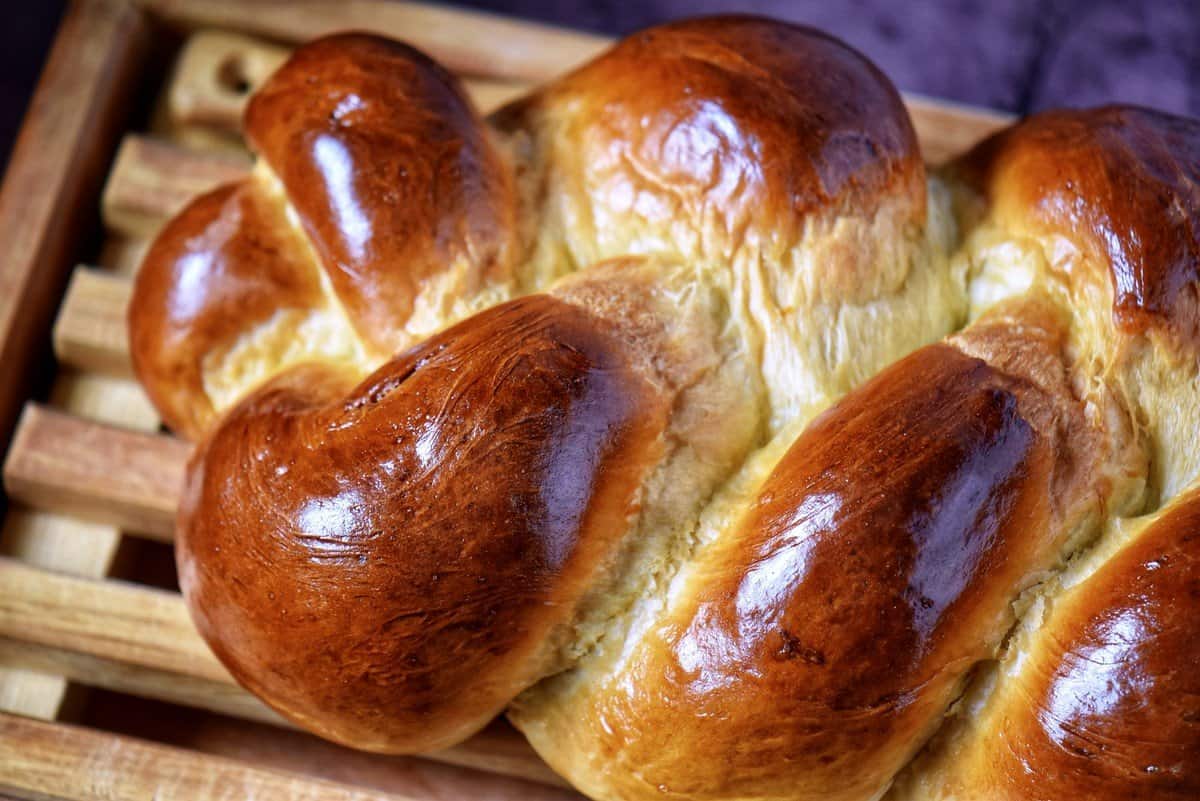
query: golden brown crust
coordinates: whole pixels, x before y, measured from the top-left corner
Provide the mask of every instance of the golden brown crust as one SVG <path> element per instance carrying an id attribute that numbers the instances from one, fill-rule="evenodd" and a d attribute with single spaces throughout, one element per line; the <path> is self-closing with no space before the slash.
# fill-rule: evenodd
<path id="1" fill-rule="evenodd" d="M 511 278 L 514 254 L 510 248 L 515 211 L 510 172 L 488 140 L 483 125 L 453 76 L 423 54 L 401 43 L 368 34 L 342 34 L 319 39 L 299 49 L 252 98 L 244 119 L 248 141 L 278 176 L 359 336 L 381 354 L 389 354 L 405 343 L 402 331 L 424 282 L 458 264 L 464 265 L 456 291 L 466 296 Z"/>
<path id="2" fill-rule="evenodd" d="M 870 303 L 906 285 L 925 213 L 925 182 L 915 137 L 896 91 L 868 61 L 842 44 L 811 30 L 747 16 L 671 24 L 634 36 L 594 62 L 490 120 L 508 133 L 495 136 L 476 115 L 453 78 L 430 60 L 403 44 L 361 33 L 330 36 L 301 47 L 252 99 L 245 118 L 247 137 L 263 159 L 252 178 L 258 192 L 291 211 L 278 213 L 281 239 L 305 241 L 302 254 L 323 291 L 324 318 L 308 321 L 309 336 L 287 336 L 294 319 L 264 334 L 261 318 L 227 308 L 220 340 L 196 329 L 188 357 L 213 367 L 217 389 L 193 375 L 186 383 L 164 369 L 139 373 L 155 398 L 172 398 L 163 413 L 193 438 L 213 416 L 257 383 L 306 358 L 339 358 L 350 352 L 369 368 L 403 345 L 516 293 L 539 289 L 565 273 L 606 258 L 673 250 L 677 257 L 730 271 L 736 250 L 750 256 L 742 282 L 766 281 L 780 314 L 804 304 Z M 139 292 L 135 300 L 145 342 L 187 334 L 187 320 L 171 323 L 153 310 L 160 300 Z M 809 268 L 794 270 L 790 262 L 813 229 L 824 250 Z M 161 250 L 150 270 L 176 276 L 184 269 Z M 545 147 L 520 147 L 514 131 L 540 138 Z M 538 203 L 577 203 L 555 218 Z M 338 347 L 319 351 L 331 325 L 337 327 Z M 857 221 L 832 233 L 834 220 L 850 215 Z M 753 260 L 768 260 L 765 276 L 753 276 Z M 236 228 L 233 216 L 208 223 Z M 625 91 L 634 77 L 647 91 Z M 530 187 L 530 172 L 548 182 Z M 245 348 L 229 353 L 239 335 Z M 200 409 L 183 415 L 171 406 Z"/>
<path id="3" fill-rule="evenodd" d="M 585 311 L 546 296 L 533 296 L 494 308 L 390 362 L 352 391 L 349 378 L 323 366 L 287 372 L 236 407 L 194 458 L 179 519 L 181 583 L 198 627 L 236 678 L 288 717 L 332 739 L 379 751 L 431 751 L 460 740 L 486 723 L 517 693 L 547 670 L 548 646 L 573 619 L 577 602 L 624 533 L 642 478 L 659 453 L 667 409 L 653 387 L 627 366 L 624 344 Z"/>
<path id="4" fill-rule="evenodd" d="M 291 369 L 236 405 L 197 452 L 180 516 L 180 581 L 201 631 L 238 679 L 290 718 L 334 740 L 379 751 L 427 751 L 462 740 L 540 678 L 586 676 L 585 689 L 567 701 L 534 690 L 517 702 L 516 718 L 555 767 L 597 798 L 875 798 L 936 729 L 973 668 L 998 655 L 1025 589 L 1053 574 L 1109 513 L 1123 513 L 1148 469 L 1125 418 L 1145 416 L 1127 364 L 1107 357 L 1108 301 L 1125 346 L 1147 331 L 1200 345 L 1200 125 L 1135 108 L 1044 113 L 996 137 L 950 168 L 1007 238 L 1033 236 L 1059 275 L 952 337 L 898 362 L 759 463 L 735 511 L 705 519 L 703 509 L 756 445 L 869 374 L 959 322 L 962 286 L 926 239 L 926 184 L 913 130 L 894 87 L 857 52 L 815 31 L 751 17 L 719 17 L 651 28 L 483 123 L 447 72 L 403 44 L 354 33 L 303 46 L 250 103 L 245 128 L 263 160 L 253 178 L 200 199 L 164 230 L 139 279 L 130 325 L 136 369 L 172 427 L 198 437 L 217 414 L 212 356 L 236 347 L 264 352 L 259 372 L 233 370 L 236 392 L 319 351 L 307 339 L 288 351 L 267 323 L 286 311 L 330 311 L 305 331 L 354 330 L 366 356 Z M 1124 552 L 1060 608 L 1037 653 L 1043 667 L 1018 689 L 1041 706 L 1005 724 L 1013 740 L 986 780 L 1020 797 L 1074 786 L 1176 797 L 1197 790 L 1197 711 L 1177 700 L 1200 690 L 1177 666 L 1196 660 L 1190 603 L 1172 601 L 1196 588 L 1188 517 L 1172 512 L 1152 548 Z M 496 306 L 398 356 L 358 386 L 360 362 L 376 363 L 399 345 L 581 267 L 587 271 L 541 294 Z M 1099 701 L 1092 658 L 1129 619 L 1144 627 L 1131 638 Z M 1099 304 L 1059 291 L 1077 281 L 1109 290 Z"/>
<path id="5" fill-rule="evenodd" d="M 1071 392 L 1062 360 L 1065 331 L 1055 310 L 1032 302 L 1018 307 L 1009 319 L 984 322 L 954 342 L 926 347 L 884 371 L 817 420 L 797 439 L 766 479 L 740 522 L 688 565 L 688 587 L 618 673 L 594 689 L 587 721 L 540 721 L 546 710 L 519 708 L 516 718 L 551 764 L 598 798 L 872 798 L 882 791 L 935 729 L 974 665 L 994 656 L 1013 621 L 1011 606 L 1022 590 L 1060 562 L 1090 525 L 1094 528 L 1129 458 L 1119 433 L 1096 430 Z M 1002 353 L 992 365 L 963 351 Z"/>
<path id="6" fill-rule="evenodd" d="M 636 696 L 615 696 L 598 710 L 612 736 L 606 743 L 630 769 L 642 757 L 650 766 L 631 774 L 662 786 L 669 795 L 688 798 L 865 798 L 884 786 L 925 732 L 970 662 L 988 655 L 974 629 L 999 623 L 994 597 L 1008 598 L 1009 582 L 979 580 L 1004 562 L 1019 566 L 1034 542 L 1020 543 L 1021 525 L 1045 523 L 1046 444 L 1019 413 L 1017 399 L 994 370 L 939 344 L 918 352 L 849 397 L 802 434 L 768 479 L 736 535 L 702 556 L 696 568 L 706 577 L 704 588 L 665 621 L 627 685 Z M 686 733 L 673 730 L 667 721 L 682 708 L 698 718 Z"/>
<path id="7" fill-rule="evenodd" d="M 998 782 L 1011 797 L 1065 799 L 1193 799 L 1200 795 L 1200 492 L 1195 492 L 1169 509 L 1087 581 L 1059 601 L 1018 687 L 1020 714 L 1014 714 L 992 745 Z"/>
<path id="8" fill-rule="evenodd" d="M 1200 633 L 1200 490 L 1193 490 L 1154 518 L 1131 541 L 1079 583 L 1048 598 L 1046 618 L 1019 648 L 1021 656 L 1000 674 L 998 690 L 973 720 L 964 744 L 953 743 L 929 772 L 926 794 L 901 797 L 1065 801 L 1072 799 L 1174 801 L 1200 796 Z"/>
<path id="9" fill-rule="evenodd" d="M 1152 328 L 1167 330 L 1193 350 L 1200 342 L 1200 122 L 1136 107 L 1112 106 L 1098 109 L 1043 112 L 985 141 L 951 168 L 983 193 L 990 215 L 1018 231 L 1027 226 L 1036 234 L 1065 236 L 1107 272 L 1116 323 L 1127 331 L 1140 333 Z"/>
<path id="10" fill-rule="evenodd" d="M 285 222 L 280 207 L 264 196 L 261 186 L 251 179 L 201 195 L 169 222 L 150 247 L 137 278 L 128 316 L 131 355 L 136 373 L 169 427 L 193 439 L 208 427 L 214 415 L 213 405 L 203 385 L 204 359 L 207 354 L 230 345 L 249 328 L 265 322 L 282 309 L 308 310 L 322 302 L 318 278 L 310 264 L 305 245 Z"/>
<path id="11" fill-rule="evenodd" d="M 797 242 L 811 213 L 837 211 L 867 218 L 898 196 L 905 198 L 905 222 L 920 223 L 925 213 L 924 170 L 912 125 L 895 88 L 869 61 L 843 43 L 812 29 L 752 16 L 720 16 L 661 25 L 630 36 L 596 60 L 492 116 L 495 126 L 509 132 L 529 130 L 549 143 L 539 149 L 545 154 L 566 143 L 557 160 L 572 164 L 557 191 L 578 194 L 588 210 L 575 218 L 579 226 L 595 225 L 597 241 L 609 236 L 603 227 L 621 223 L 652 226 L 655 241 L 670 241 L 683 250 L 685 240 L 700 239 L 706 255 L 726 257 L 739 246 L 774 255 Z"/>

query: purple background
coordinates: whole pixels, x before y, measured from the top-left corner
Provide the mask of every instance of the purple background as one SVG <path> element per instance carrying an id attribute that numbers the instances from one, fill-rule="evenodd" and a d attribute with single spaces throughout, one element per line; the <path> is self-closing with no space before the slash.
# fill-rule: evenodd
<path id="1" fill-rule="evenodd" d="M 648 0 L 639 3 L 597 0 L 463 0 L 459 3 L 618 35 L 677 16 L 735 10 L 764 14 L 815 25 L 843 38 L 875 60 L 901 89 L 1016 112 L 1025 112 L 1053 106 L 1090 105 L 1119 101 L 1136 103 L 1200 117 L 1200 2 L 1180 0 L 943 0 L 850 0 L 846 3 L 817 0 Z"/>
<path id="2" fill-rule="evenodd" d="M 758 0 L 665 0 L 459 0 L 461 4 L 617 35 L 676 16 L 735 10 L 766 14 L 816 25 L 846 39 L 878 63 L 902 89 L 1008 111 L 1025 112 L 1053 106 L 1098 104 L 1120 100 L 1200 117 L 1200 0 L 1127 0 L 944 0 L 852 0 L 845 2 Z M 0 153 L 7 154 L 64 4 L 60 0 L 6 4 L 4 25 L 0 27 Z"/>

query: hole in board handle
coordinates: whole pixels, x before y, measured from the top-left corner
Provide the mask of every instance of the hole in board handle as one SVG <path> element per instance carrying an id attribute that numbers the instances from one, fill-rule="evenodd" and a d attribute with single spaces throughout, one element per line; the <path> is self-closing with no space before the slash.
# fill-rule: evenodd
<path id="1" fill-rule="evenodd" d="M 233 53 L 226 57 L 219 66 L 217 76 L 217 82 L 224 89 L 240 96 L 248 94 L 253 87 L 251 81 L 247 76 L 243 60 L 239 54 Z"/>

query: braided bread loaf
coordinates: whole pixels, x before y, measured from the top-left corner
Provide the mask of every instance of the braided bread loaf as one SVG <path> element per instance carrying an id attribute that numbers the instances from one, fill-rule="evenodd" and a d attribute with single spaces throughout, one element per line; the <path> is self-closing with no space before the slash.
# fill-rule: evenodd
<path id="1" fill-rule="evenodd" d="M 301 48 L 253 98 L 244 122 L 260 159 L 251 177 L 198 199 L 165 228 L 145 258 L 129 317 L 136 371 L 171 426 L 198 441 L 178 519 L 180 582 L 200 631 L 237 679 L 289 718 L 330 739 L 386 753 L 437 749 L 463 739 L 504 709 L 550 764 L 593 798 L 953 798 L 1194 797 L 1200 789 L 1198 514 L 1200 372 L 1200 125 L 1136 108 L 1050 113 L 1022 122 L 938 173 L 927 174 L 899 95 L 865 58 L 820 33 L 764 19 L 729 17 L 674 23 L 629 37 L 597 60 L 481 121 L 449 74 L 407 46 L 365 35 L 332 36 Z"/>

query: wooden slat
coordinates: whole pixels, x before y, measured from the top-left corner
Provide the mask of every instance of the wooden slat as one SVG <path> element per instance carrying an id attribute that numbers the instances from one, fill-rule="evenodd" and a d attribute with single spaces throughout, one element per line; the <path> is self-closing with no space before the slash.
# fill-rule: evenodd
<path id="1" fill-rule="evenodd" d="M 281 719 L 241 690 L 195 632 L 179 594 L 115 581 L 96 581 L 52 573 L 0 558 L 0 661 L 58 671 L 81 682 L 217 711 L 262 722 L 281 723 Z M 430 756 L 434 759 L 551 784 L 562 783 L 511 728 L 499 724 L 456 747 Z"/>
<path id="2" fill-rule="evenodd" d="M 57 512 L 13 507 L 5 515 L 0 531 L 0 552 L 39 566 L 85 576 L 105 576 L 113 568 L 122 538 L 120 530 L 112 526 L 80 520 Z M 157 415 L 139 387 L 127 380 L 115 379 L 101 375 L 77 373 L 68 369 L 59 372 L 51 389 L 51 402 L 59 408 L 89 419 L 146 430 L 155 428 L 158 422 Z M 69 698 L 79 699 L 79 693 L 69 694 L 67 677 L 24 667 L 0 666 L 0 710 L 50 719 L 56 718 L 64 712 Z"/>
<path id="3" fill-rule="evenodd" d="M 142 801 L 160 798 L 202 801 L 224 799 L 277 798 L 298 801 L 361 801 L 404 798 L 400 796 L 361 789 L 279 771 L 256 768 L 236 760 L 212 756 L 61 724 L 47 723 L 0 713 L 0 790 L 24 799 L 64 799 L 86 801 L 101 798 L 111 801 Z"/>
<path id="4" fill-rule="evenodd" d="M 80 652 L 112 661 L 230 685 L 233 680 L 195 631 L 179 594 L 111 580 L 94 580 L 57 573 L 7 559 L 0 559 L 0 636 L 56 648 Z"/>
<path id="5" fill-rule="evenodd" d="M 264 723 L 283 728 L 294 728 L 270 708 L 235 684 L 168 672 L 122 661 L 118 658 L 32 642 L 27 639 L 14 639 L 0 636 L 0 666 L 36 672 L 43 675 L 61 677 L 84 685 L 128 694 L 221 714 L 243 720 Z"/>
<path id="6" fill-rule="evenodd" d="M 0 239 L 4 244 L 4 257 L 0 262 L 0 360 L 5 378 L 0 386 L 0 447 L 6 442 L 34 374 L 44 362 L 46 333 L 77 248 L 95 215 L 94 200 L 132 94 L 139 84 L 137 70 L 150 36 L 141 16 L 127 4 L 97 0 L 77 0 L 72 5 L 60 28 L 16 142 L 0 192 Z"/>
<path id="7" fill-rule="evenodd" d="M 9 510 L 0 527 L 0 554 L 16 557 L 34 565 L 86 576 L 104 576 L 112 569 L 121 540 L 120 531 L 110 526 L 81 520 L 54 512 L 15 507 Z M 90 419 L 134 427 L 153 428 L 157 418 L 140 389 L 131 382 L 65 370 L 57 377 L 51 390 L 51 403 Z M 62 676 L 38 671 L 35 666 L 0 666 L 0 710 L 51 719 L 60 714 L 68 697 L 66 679 Z"/>
<path id="8" fill-rule="evenodd" d="M 120 532 L 107 525 L 77 520 L 68 516 L 52 512 L 14 508 L 5 517 L 0 532 L 0 554 L 18 558 L 29 564 L 91 576 L 104 576 L 111 570 L 121 541 Z M 48 719 L 56 719 L 63 710 L 67 695 L 67 677 L 53 669 L 45 670 L 42 666 L 14 663 L 0 659 L 0 710 Z"/>
<path id="9" fill-rule="evenodd" d="M 289 49 L 241 34 L 222 31 L 202 31 L 190 36 L 177 58 L 171 80 L 166 92 L 168 115 L 174 126 L 193 126 L 218 131 L 231 136 L 239 134 L 242 114 L 249 97 L 289 55 Z"/>
<path id="10" fill-rule="evenodd" d="M 4 467 L 4 483 L 9 496 L 35 508 L 69 513 L 169 541 L 172 534 L 173 517 L 190 446 L 172 437 L 101 425 L 31 403 L 21 419 Z"/>
<path id="11" fill-rule="evenodd" d="M 132 375 L 127 341 L 125 317 L 132 286 L 127 279 L 87 267 L 77 267 L 69 284 L 53 330 L 53 343 L 56 356 L 61 362 L 83 369 L 109 375 L 128 377 Z"/>
<path id="12" fill-rule="evenodd" d="M 9 712 L 47 720 L 57 719 L 62 712 L 68 689 L 67 678 L 55 672 L 53 668 L 48 671 L 16 663 L 9 663 L 0 659 L 0 712 Z"/>
<path id="13" fill-rule="evenodd" d="M 179 211 L 196 196 L 227 182 L 235 180 L 245 175 L 250 165 L 250 158 L 226 153 L 198 152 L 146 136 L 130 134 L 123 140 L 103 193 L 101 204 L 105 224 L 115 232 L 135 238 L 152 236 L 165 220 Z"/>
<path id="14" fill-rule="evenodd" d="M 1010 114 L 964 106 L 911 94 L 904 94 L 904 100 L 915 129 L 923 156 L 927 163 L 937 165 L 966 152 L 969 148 L 993 133 L 1013 123 L 1016 118 Z"/>
<path id="15" fill-rule="evenodd" d="M 218 756 L 232 757 L 265 768 L 282 770 L 374 790 L 418 796 L 426 801 L 461 801 L 472 798 L 481 801 L 580 801 L 580 796 L 569 789 L 418 757 L 379 755 L 342 747 L 301 732 L 165 704 L 151 700 L 101 691 L 94 693 L 80 722 L 107 731 Z"/>
<path id="16" fill-rule="evenodd" d="M 131 379 L 106 375 L 94 372 L 79 372 L 68 368 L 60 369 L 52 386 L 49 401 L 53 407 L 90 420 L 143 431 L 157 430 L 159 423 L 158 415 L 140 385 Z"/>
<path id="17" fill-rule="evenodd" d="M 132 292 L 132 284 L 129 280 L 87 267 L 77 267 L 69 285 L 57 318 L 53 334 L 55 354 L 61 362 L 81 370 L 116 376 L 127 377 L 132 375 L 126 324 L 126 311 Z"/>
<path id="18" fill-rule="evenodd" d="M 468 78 L 463 79 L 464 89 L 478 111 L 484 115 L 489 114 L 509 102 L 529 92 L 533 88 L 530 84 L 499 79 Z"/>
<path id="19" fill-rule="evenodd" d="M 139 4 L 157 16 L 190 29 L 210 27 L 236 30 L 294 44 L 333 32 L 355 29 L 371 30 L 402 39 L 431 54 L 454 72 L 524 81 L 540 81 L 560 73 L 600 53 L 610 42 L 604 37 L 487 13 L 419 3 L 378 0 L 345 0 L 335 3 L 313 0 L 138 0 Z"/>

